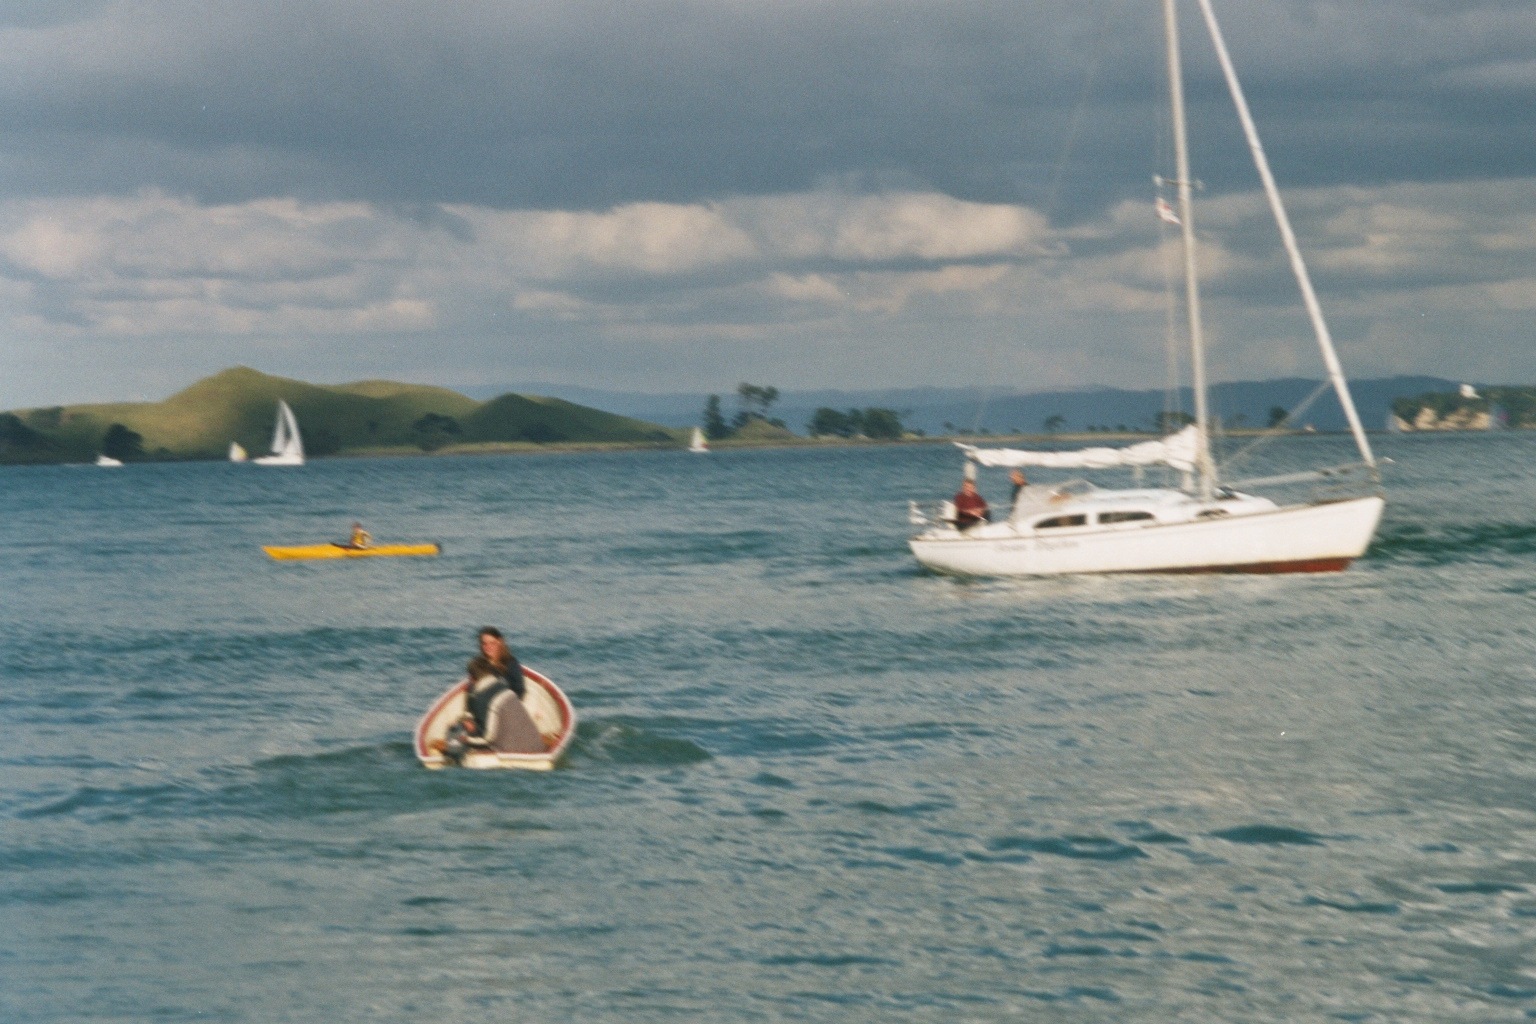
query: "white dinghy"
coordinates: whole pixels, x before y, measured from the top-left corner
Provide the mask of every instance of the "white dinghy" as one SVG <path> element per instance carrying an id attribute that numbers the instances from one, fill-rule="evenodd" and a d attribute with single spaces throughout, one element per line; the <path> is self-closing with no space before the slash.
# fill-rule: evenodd
<path id="1" fill-rule="evenodd" d="M 518 707 L 493 707 L 486 733 L 498 743 L 470 746 L 455 758 L 446 749 L 450 729 L 464 718 L 469 679 L 459 681 L 442 694 L 420 720 L 413 735 L 416 757 L 430 770 L 456 765 L 473 769 L 514 769 L 551 770 L 564 755 L 575 737 L 577 718 L 573 705 L 559 687 L 542 674 L 524 667 L 525 694 L 520 703 L 511 693 L 505 698 Z"/>
<path id="2" fill-rule="evenodd" d="M 268 466 L 302 466 L 305 462 L 304 450 L 296 419 L 291 409 L 286 402 L 279 400 L 278 409 L 271 448 L 273 454 L 251 460 L 255 465 Z M 232 461 L 240 461 L 233 458 L 235 453 L 232 447 L 231 454 Z"/>
<path id="3" fill-rule="evenodd" d="M 1180 487 L 1102 489 L 1078 480 L 1055 487 L 1026 486 L 1003 521 L 957 527 L 952 507 L 932 517 L 912 503 L 909 519 L 920 530 L 909 542 L 918 563 L 936 571 L 975 576 L 1004 576 L 1140 572 L 1316 572 L 1341 570 L 1367 550 L 1384 509 L 1379 470 L 1363 429 L 1308 274 L 1209 1 L 1198 1 L 1333 386 L 1359 452 L 1360 463 L 1230 483 L 1220 480 L 1211 445 L 1188 150 L 1175 0 L 1163 0 L 1176 177 L 1158 184 L 1177 188 L 1177 211 L 1159 195 L 1156 209 L 1162 221 L 1181 227 L 1186 319 L 1191 355 L 1194 424 L 1175 435 L 1123 448 L 1091 448 L 1073 452 L 963 449 L 971 465 L 1006 467 L 1102 468 L 1164 466 L 1181 476 Z M 1322 483 L 1307 500 L 1285 504 L 1237 490 L 1242 487 L 1310 483 Z"/>

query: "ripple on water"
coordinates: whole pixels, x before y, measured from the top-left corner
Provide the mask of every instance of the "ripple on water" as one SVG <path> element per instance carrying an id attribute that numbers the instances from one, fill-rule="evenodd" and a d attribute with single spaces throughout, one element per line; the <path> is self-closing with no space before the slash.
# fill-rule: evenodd
<path id="1" fill-rule="evenodd" d="M 1067 835 L 1063 836 L 1029 837 L 1023 836 L 997 838 L 987 843 L 988 853 L 970 853 L 973 859 L 987 861 L 1013 861 L 1028 860 L 1031 854 L 1042 854 L 1079 860 L 1109 862 L 1146 858 L 1146 852 L 1136 845 L 1124 843 L 1108 837 Z"/>
<path id="2" fill-rule="evenodd" d="M 1536 522 L 1485 522 L 1441 523 L 1432 527 L 1418 524 L 1399 524 L 1383 530 L 1370 547 L 1367 558 L 1381 561 L 1403 560 L 1425 565 L 1459 564 L 1471 557 L 1531 555 L 1536 552 Z"/>
<path id="3" fill-rule="evenodd" d="M 1217 831 L 1210 833 L 1211 837 L 1233 843 L 1247 845 L 1310 846 L 1323 845 L 1324 837 L 1302 829 L 1268 824 L 1254 824 Z"/>
<path id="4" fill-rule="evenodd" d="M 643 719 L 613 719 L 584 720 L 579 726 L 578 737 L 570 752 L 573 759 L 636 767 L 673 767 L 691 765 L 710 760 L 711 754 L 697 743 L 645 728 Z"/>
<path id="5" fill-rule="evenodd" d="M 1399 904 L 1395 902 L 1348 900 L 1332 899 L 1314 896 L 1306 896 L 1301 905 L 1331 909 L 1350 914 L 1367 914 L 1390 915 L 1397 914 L 1401 909 Z"/>

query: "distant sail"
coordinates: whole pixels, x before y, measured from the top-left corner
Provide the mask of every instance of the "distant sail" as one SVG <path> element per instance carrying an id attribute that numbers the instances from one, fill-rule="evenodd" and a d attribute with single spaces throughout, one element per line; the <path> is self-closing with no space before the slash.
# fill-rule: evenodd
<path id="1" fill-rule="evenodd" d="M 244 448 L 237 442 L 231 442 L 228 454 L 228 460 L 235 463 L 245 462 L 248 458 L 248 454 Z"/>
<path id="2" fill-rule="evenodd" d="M 303 446 L 296 419 L 290 407 L 283 401 L 279 401 L 279 405 L 272 443 L 272 454 L 253 460 L 255 464 L 266 466 L 302 466 L 305 461 Z"/>
<path id="3" fill-rule="evenodd" d="M 698 426 L 693 429 L 691 440 L 689 447 L 689 451 L 697 453 L 707 453 L 709 449 L 703 432 Z"/>

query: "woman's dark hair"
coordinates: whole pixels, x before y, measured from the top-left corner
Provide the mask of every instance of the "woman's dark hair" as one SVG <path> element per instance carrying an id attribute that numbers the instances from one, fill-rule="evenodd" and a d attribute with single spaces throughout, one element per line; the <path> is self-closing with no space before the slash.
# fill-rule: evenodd
<path id="1" fill-rule="evenodd" d="M 478 636 L 483 637 L 488 635 L 500 640 L 504 640 L 504 637 L 500 630 L 495 627 L 489 626 L 484 626 L 479 631 Z"/>

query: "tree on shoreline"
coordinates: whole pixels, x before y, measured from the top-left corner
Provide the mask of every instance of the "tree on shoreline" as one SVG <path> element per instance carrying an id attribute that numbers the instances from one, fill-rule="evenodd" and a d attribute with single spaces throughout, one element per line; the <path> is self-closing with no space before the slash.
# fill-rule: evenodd
<path id="1" fill-rule="evenodd" d="M 701 427 L 703 431 L 710 440 L 718 440 L 728 437 L 731 431 L 722 414 L 720 396 L 711 393 L 708 397 L 703 414 Z"/>
<path id="2" fill-rule="evenodd" d="M 113 422 L 108 428 L 101 443 L 101 453 L 124 462 L 143 459 L 143 436 L 122 424 Z"/>
<path id="3" fill-rule="evenodd" d="M 741 408 L 733 419 L 731 426 L 733 431 L 738 431 L 754 420 L 761 420 L 778 427 L 788 429 L 782 420 L 769 418 L 768 411 L 780 396 L 779 390 L 773 386 L 762 387 L 745 382 L 738 386 L 737 393 Z"/>
<path id="4" fill-rule="evenodd" d="M 864 409 L 850 408 L 845 412 L 829 407 L 819 407 L 806 427 L 810 436 L 864 437 L 883 440 L 900 439 L 906 432 L 898 412 L 889 408 L 871 407 Z"/>

